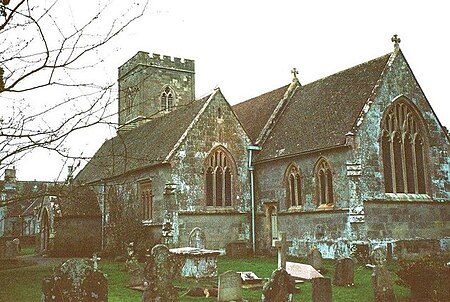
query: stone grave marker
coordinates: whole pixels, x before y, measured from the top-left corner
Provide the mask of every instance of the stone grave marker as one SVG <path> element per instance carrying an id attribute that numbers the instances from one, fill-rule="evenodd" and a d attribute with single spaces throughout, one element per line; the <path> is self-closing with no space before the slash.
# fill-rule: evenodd
<path id="1" fill-rule="evenodd" d="M 375 266 L 372 275 L 372 284 L 374 292 L 375 301 L 388 302 L 395 301 L 395 295 L 392 282 L 390 277 L 390 273 L 384 265 L 386 261 L 386 258 L 384 250 L 382 247 L 378 246 L 379 247 L 375 247 L 371 255 L 372 262 Z"/>
<path id="2" fill-rule="evenodd" d="M 278 302 L 293 301 L 293 294 L 295 291 L 295 283 L 285 269 L 279 268 L 274 271 L 273 272 L 271 277 L 268 281 L 263 287 L 262 298 L 262 302 L 272 302 L 276 301 Z"/>
<path id="3" fill-rule="evenodd" d="M 354 284 L 354 263 L 352 258 L 346 257 L 347 258 L 342 258 L 337 260 L 336 264 L 336 268 L 334 276 L 333 284 L 337 286 L 353 286 Z"/>
<path id="4" fill-rule="evenodd" d="M 158 244 L 153 247 L 150 255 L 147 255 L 147 261 L 145 271 L 145 278 L 143 298 L 142 302 L 165 301 L 170 301 L 172 302 L 179 301 L 178 293 L 172 283 L 174 277 L 173 260 L 171 255 L 167 246 L 162 244 Z"/>
<path id="5" fill-rule="evenodd" d="M 46 302 L 49 301 L 108 301 L 108 289 L 106 276 L 100 271 L 95 271 L 88 261 L 81 259 L 69 259 L 60 266 L 55 269 L 53 275 L 43 280 L 42 288 L 43 294 L 42 301 Z"/>
<path id="6" fill-rule="evenodd" d="M 18 238 L 13 239 L 15 240 L 10 240 L 6 241 L 4 246 L 3 257 L 5 258 L 12 259 L 17 258 L 19 251 L 19 244 L 20 242 Z"/>
<path id="7" fill-rule="evenodd" d="M 129 280 L 127 286 L 131 288 L 137 288 L 135 289 L 142 288 L 143 286 L 143 270 L 136 257 L 135 251 L 134 242 L 130 242 L 127 247 L 127 258 L 125 264 L 125 268 L 129 274 Z"/>
<path id="8" fill-rule="evenodd" d="M 329 278 L 316 278 L 312 280 L 312 302 L 332 302 L 332 288 L 331 279 Z"/>
<path id="9" fill-rule="evenodd" d="M 232 271 L 228 271 L 223 273 L 219 276 L 218 291 L 218 301 L 242 301 L 241 278 L 240 274 Z"/>
<path id="10" fill-rule="evenodd" d="M 308 255 L 308 263 L 318 271 L 324 270 L 323 269 L 323 258 L 321 253 L 319 249 L 315 248 L 313 248 Z"/>
<path id="11" fill-rule="evenodd" d="M 277 249 L 278 263 L 278 268 L 281 268 L 286 269 L 286 258 L 287 248 L 289 244 L 288 243 L 286 239 L 286 232 L 280 232 L 279 235 L 279 239 L 274 241 L 274 245 Z"/>
<path id="12" fill-rule="evenodd" d="M 189 247 L 193 247 L 203 249 L 207 248 L 206 247 L 206 236 L 204 232 L 201 228 L 197 227 L 196 227 L 190 232 L 189 237 Z"/>

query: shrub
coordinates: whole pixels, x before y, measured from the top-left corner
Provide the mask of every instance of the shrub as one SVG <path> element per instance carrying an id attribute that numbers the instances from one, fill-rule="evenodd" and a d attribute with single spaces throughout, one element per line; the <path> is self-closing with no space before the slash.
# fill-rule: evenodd
<path id="1" fill-rule="evenodd" d="M 398 277 L 400 278 L 399 283 L 408 287 L 411 289 L 411 301 L 447 301 L 450 294 L 450 267 L 445 264 L 449 261 L 449 255 L 444 256 L 428 255 L 415 261 L 399 260 L 400 269 L 397 272 Z"/>

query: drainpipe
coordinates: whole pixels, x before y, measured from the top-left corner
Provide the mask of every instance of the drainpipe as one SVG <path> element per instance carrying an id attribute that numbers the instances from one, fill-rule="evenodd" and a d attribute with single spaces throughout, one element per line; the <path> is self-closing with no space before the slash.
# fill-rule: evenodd
<path id="1" fill-rule="evenodd" d="M 249 145 L 251 146 L 247 146 L 248 154 L 248 169 L 250 176 L 250 182 L 251 204 L 251 218 L 252 240 L 252 251 L 254 255 L 256 252 L 255 225 L 255 214 L 256 210 L 255 203 L 254 182 L 254 168 L 252 164 L 252 159 L 253 151 L 260 151 L 261 147 L 257 146 Z"/>
<path id="2" fill-rule="evenodd" d="M 104 240 L 105 234 L 105 221 L 106 215 L 105 211 L 106 207 L 106 183 L 103 183 L 103 199 L 102 212 L 101 231 L 101 250 L 103 251 L 105 248 L 105 238 Z"/>

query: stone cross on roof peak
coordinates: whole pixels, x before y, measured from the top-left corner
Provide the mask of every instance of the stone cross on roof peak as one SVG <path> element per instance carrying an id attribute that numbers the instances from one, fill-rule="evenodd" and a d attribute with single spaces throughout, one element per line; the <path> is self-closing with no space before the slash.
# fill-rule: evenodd
<path id="1" fill-rule="evenodd" d="M 293 76 L 293 79 L 297 79 L 297 74 L 299 74 L 298 70 L 296 68 L 292 68 L 291 72 Z"/>
<path id="2" fill-rule="evenodd" d="M 391 39 L 391 40 L 394 44 L 394 48 L 397 49 L 399 48 L 399 45 L 401 41 L 400 37 L 396 34 L 394 34 L 392 38 Z"/>

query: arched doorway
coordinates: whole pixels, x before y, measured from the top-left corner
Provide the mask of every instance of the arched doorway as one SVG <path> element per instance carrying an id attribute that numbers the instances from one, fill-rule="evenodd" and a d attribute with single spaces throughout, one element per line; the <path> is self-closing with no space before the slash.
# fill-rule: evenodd
<path id="1" fill-rule="evenodd" d="M 50 224 L 48 210 L 44 208 L 41 215 L 40 224 L 41 233 L 40 234 L 41 239 L 40 242 L 41 247 L 40 248 L 41 252 L 47 252 L 49 247 L 50 229 Z"/>

